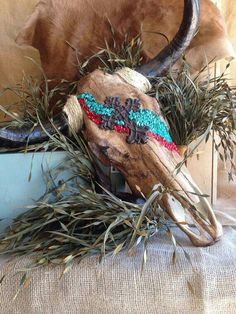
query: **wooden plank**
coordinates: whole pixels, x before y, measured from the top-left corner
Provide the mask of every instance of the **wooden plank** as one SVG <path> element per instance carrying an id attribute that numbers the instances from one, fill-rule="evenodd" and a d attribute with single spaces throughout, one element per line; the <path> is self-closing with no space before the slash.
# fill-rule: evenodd
<path id="1" fill-rule="evenodd" d="M 62 152 L 40 152 L 38 153 L 28 153 L 26 154 L 22 153 L 0 154 L 0 200 L 1 198 L 0 207 L 0 218 L 5 220 L 0 221 L 0 232 L 10 223 L 12 219 L 26 210 L 25 206 L 31 205 L 45 193 L 46 189 L 46 185 L 44 181 L 42 168 L 46 172 L 53 169 L 60 164 L 65 162 L 66 158 L 66 153 Z M 72 174 L 63 172 L 55 179 L 55 182 L 68 179 Z"/>

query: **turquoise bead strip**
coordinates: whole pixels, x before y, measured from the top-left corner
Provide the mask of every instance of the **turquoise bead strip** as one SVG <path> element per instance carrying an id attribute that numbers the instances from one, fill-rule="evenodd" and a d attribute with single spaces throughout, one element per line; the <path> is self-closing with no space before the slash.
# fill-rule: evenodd
<path id="1" fill-rule="evenodd" d="M 172 141 L 170 134 L 166 125 L 160 118 L 157 114 L 150 110 L 146 109 L 141 109 L 141 110 L 137 112 L 133 112 L 132 109 L 129 114 L 129 118 L 130 120 L 135 122 L 138 126 L 147 126 L 149 127 L 149 131 L 164 138 L 167 142 L 171 143 Z"/>

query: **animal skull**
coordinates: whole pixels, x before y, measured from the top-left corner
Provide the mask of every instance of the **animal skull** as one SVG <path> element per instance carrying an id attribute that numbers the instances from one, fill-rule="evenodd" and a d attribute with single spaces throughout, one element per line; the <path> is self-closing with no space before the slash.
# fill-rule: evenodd
<path id="1" fill-rule="evenodd" d="M 174 191 L 171 196 L 165 196 L 161 201 L 162 205 L 166 210 L 168 214 L 189 237 L 194 245 L 199 246 L 203 246 L 211 244 L 218 240 L 221 235 L 222 231 L 221 227 L 217 221 L 209 204 L 205 199 L 201 203 L 199 199 L 195 194 L 201 194 L 201 192 L 192 179 L 184 165 L 178 174 L 174 174 L 177 164 L 181 162 L 181 158 L 176 150 L 165 147 L 165 143 L 158 141 L 155 137 L 150 137 L 145 144 L 135 143 L 131 144 L 127 143 L 127 135 L 117 128 L 113 129 L 99 127 L 90 114 L 83 108 L 83 119 L 84 123 L 83 128 L 85 137 L 90 147 L 94 154 L 103 164 L 115 166 L 125 177 L 133 193 L 137 195 L 139 188 L 145 196 L 149 195 L 155 185 L 160 183 L 171 190 L 176 191 L 183 191 L 182 195 Z M 81 81 L 78 87 L 78 95 L 91 94 L 98 104 L 103 104 L 105 100 L 108 96 L 113 97 L 119 96 L 121 103 L 125 104 L 127 98 L 138 99 L 143 110 L 147 110 L 154 113 L 160 117 L 160 121 L 166 123 L 162 116 L 156 99 L 148 96 L 135 87 L 129 84 L 118 74 L 111 75 L 105 74 L 100 70 L 96 70 Z M 193 208 L 192 203 L 199 203 L 206 215 L 206 220 Z M 84 99 L 78 101 L 76 97 L 69 99 L 68 103 L 79 106 L 84 104 Z M 189 220 L 197 229 L 197 234 L 188 224 Z M 139 137 L 136 142 L 142 142 Z"/>

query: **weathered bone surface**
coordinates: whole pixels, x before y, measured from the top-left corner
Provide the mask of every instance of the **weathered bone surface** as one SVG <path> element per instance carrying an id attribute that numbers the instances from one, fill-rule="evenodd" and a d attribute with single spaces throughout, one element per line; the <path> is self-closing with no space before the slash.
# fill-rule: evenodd
<path id="1" fill-rule="evenodd" d="M 204 220 L 191 206 L 191 202 L 195 203 L 199 203 L 199 198 L 192 194 L 200 192 L 194 183 L 185 166 L 177 176 L 173 175 L 174 169 L 181 159 L 178 153 L 174 151 L 170 151 L 155 139 L 150 138 L 146 144 L 128 144 L 126 139 L 127 135 L 119 133 L 113 130 L 105 130 L 100 128 L 84 113 L 84 133 L 91 149 L 101 162 L 108 165 L 113 165 L 123 173 L 133 193 L 138 194 L 137 186 L 146 196 L 150 193 L 155 185 L 159 183 L 174 190 L 191 192 L 190 193 L 182 192 L 182 196 L 174 192 L 172 197 L 166 196 L 161 200 L 171 218 L 178 223 L 180 228 L 187 234 L 195 245 L 202 246 L 211 244 L 218 240 L 221 235 L 221 227 L 216 220 L 213 211 L 205 199 L 203 202 L 203 209 L 209 221 Z M 153 111 L 161 115 L 157 100 L 146 95 L 139 90 L 125 82 L 120 76 L 105 74 L 101 70 L 96 70 L 80 82 L 78 88 L 78 93 L 91 93 L 98 103 L 104 103 L 107 96 L 119 96 L 123 103 L 129 98 L 139 99 L 142 107 Z M 181 224 L 183 216 L 187 216 L 190 220 L 197 228 L 199 232 L 195 233 L 191 229 L 188 224 Z"/>

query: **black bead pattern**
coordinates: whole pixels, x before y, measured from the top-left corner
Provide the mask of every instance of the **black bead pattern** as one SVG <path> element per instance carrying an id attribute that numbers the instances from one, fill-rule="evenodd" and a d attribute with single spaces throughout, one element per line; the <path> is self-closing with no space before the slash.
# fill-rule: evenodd
<path id="1" fill-rule="evenodd" d="M 148 133 L 150 127 L 144 126 L 139 126 L 133 121 L 129 120 L 129 114 L 131 110 L 134 112 L 138 112 L 141 108 L 140 99 L 127 98 L 123 106 L 119 97 L 114 97 L 108 96 L 103 104 L 109 108 L 114 109 L 112 116 L 106 115 L 102 115 L 101 120 L 100 128 L 114 130 L 115 124 L 116 126 L 116 121 L 123 121 L 125 127 L 129 128 L 129 134 L 127 138 L 127 143 L 132 144 L 136 143 L 139 144 L 146 144 L 149 138 Z"/>

